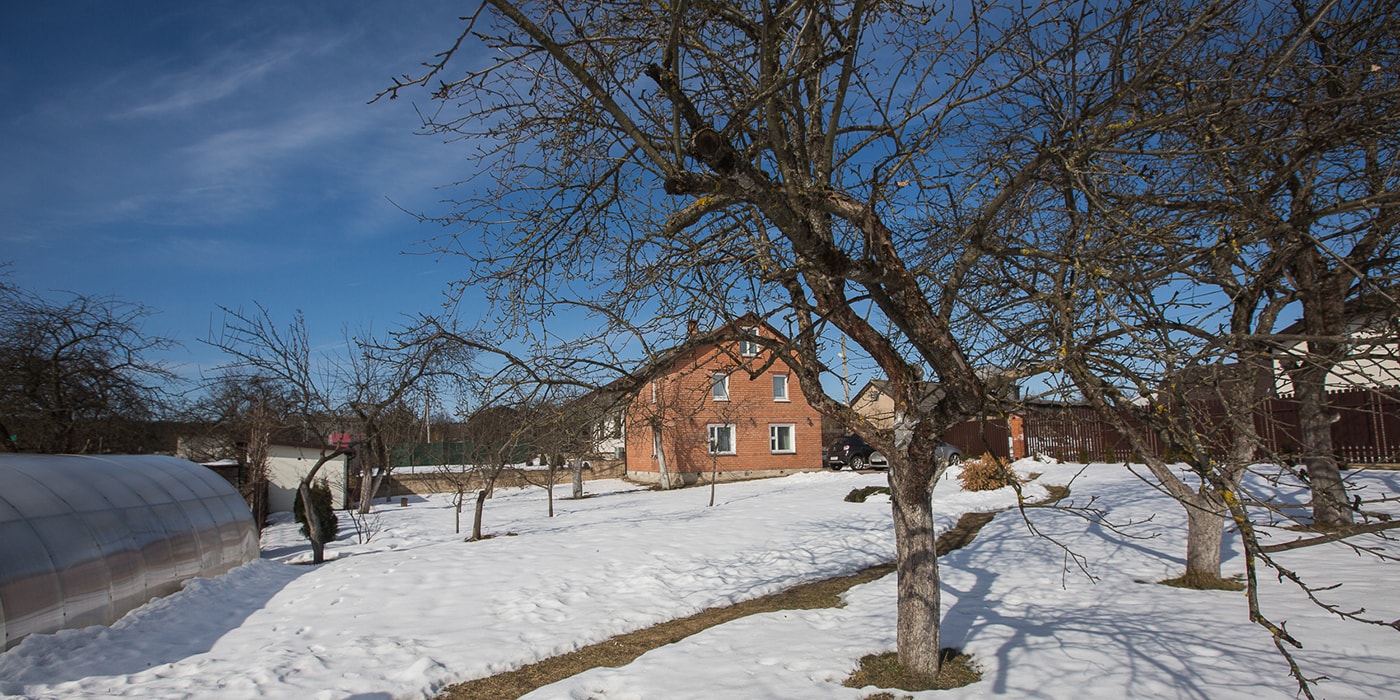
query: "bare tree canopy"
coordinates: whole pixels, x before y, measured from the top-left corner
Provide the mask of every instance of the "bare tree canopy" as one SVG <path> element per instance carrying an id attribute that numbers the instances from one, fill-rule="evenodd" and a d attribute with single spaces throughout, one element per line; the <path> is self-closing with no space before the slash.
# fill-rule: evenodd
<path id="1" fill-rule="evenodd" d="M 303 317 L 298 312 L 286 326 L 280 326 L 265 307 L 258 305 L 252 310 L 225 310 L 225 324 L 207 342 L 228 354 L 229 360 L 216 371 L 223 384 L 259 387 L 258 413 L 271 407 L 260 401 L 275 396 L 277 409 L 301 431 L 303 441 L 322 446 L 318 461 L 302 478 L 298 492 L 306 514 L 314 519 L 310 489 L 321 466 L 343 454 L 352 454 L 360 485 L 359 514 L 368 513 L 374 496 L 391 471 L 390 446 L 418 433 L 417 412 L 409 403 L 424 404 L 428 390 L 438 387 L 438 395 L 450 393 L 444 389 L 468 371 L 472 360 L 466 348 L 453 337 L 400 332 L 383 341 L 366 334 L 347 338 L 339 352 L 316 353 L 310 345 Z M 256 432 L 250 437 L 249 446 L 265 444 L 276 425 L 264 417 L 248 426 Z M 312 525 L 314 559 L 320 563 L 325 543 L 313 539 L 318 529 Z M 353 436 L 349 442 L 332 440 L 333 432 Z"/>
<path id="2" fill-rule="evenodd" d="M 1155 388 L 1175 365 L 1133 346 L 1132 373 L 1075 349 L 1098 343 L 1122 348 L 1184 333 L 1198 350 L 1220 335 L 1186 292 L 1148 329 L 1137 326 L 1229 240 L 1197 235 L 1222 223 L 1249 231 L 1251 251 L 1266 248 L 1270 220 L 1246 196 L 1254 185 L 1211 189 L 1180 174 L 1216 151 L 1214 130 L 1252 123 L 1243 107 L 1288 103 L 1288 78 L 1306 81 L 1317 72 L 1294 58 L 1327 58 L 1329 49 L 1301 53 L 1298 47 L 1341 28 L 1381 27 L 1362 40 L 1379 46 L 1385 80 L 1359 79 L 1363 94 L 1317 93 L 1339 108 L 1350 100 L 1374 106 L 1394 92 L 1393 12 L 1358 2 L 1280 5 L 1231 1 L 978 3 L 943 7 L 897 2 L 605 2 L 589 3 L 483 1 L 454 45 L 418 75 L 399 78 L 385 96 L 428 85 L 439 107 L 426 113 L 425 128 L 468 150 L 471 162 L 450 213 L 430 217 L 454 229 L 428 246 L 470 260 L 462 285 L 483 288 L 493 303 L 489 324 L 534 343 L 543 361 L 520 363 L 536 374 L 604 384 L 659 344 L 674 344 L 687 318 L 718 327 L 750 312 L 783 329 L 792 341 L 765 347 L 789 365 L 817 409 L 856 429 L 888 456 L 898 552 L 900 661 L 920 673 L 938 671 L 939 596 L 931 511 L 936 448 L 947 428 L 966 418 L 1004 411 L 1002 385 L 1024 377 L 1079 368 L 1084 387 Z M 893 427 L 877 426 L 822 391 L 824 344 L 838 337 L 852 341 L 888 381 L 896 409 Z M 1304 293 L 1298 257 L 1263 270 L 1290 270 L 1288 283 L 1264 279 L 1239 311 L 1249 317 L 1212 348 L 1220 356 L 1253 351 L 1227 337 L 1273 331 L 1256 320 Z M 1378 159 L 1342 145 L 1372 178 L 1375 196 L 1344 213 L 1386 221 L 1395 214 L 1392 129 L 1376 133 Z M 1231 211 L 1229 220 L 1148 226 L 1154 213 L 1188 214 L 1174 191 L 1153 188 L 1156 171 L 1200 198 L 1202 212 Z M 594 328 L 560 342 L 552 324 L 592 319 Z M 1265 139 L 1250 156 L 1257 162 L 1292 157 Z M 1291 251 L 1317 235 L 1281 239 Z M 1065 300 L 1054 316 L 1042 312 L 1048 300 Z"/>
<path id="3" fill-rule="evenodd" d="M 111 452 L 140 452 L 155 449 L 141 442 L 140 425 L 161 415 L 170 397 L 175 376 L 156 355 L 175 346 L 175 341 L 145 331 L 144 323 L 155 312 L 143 306 L 114 298 L 70 294 L 58 301 L 0 284 L 0 432 L 7 449 L 56 453 Z"/>

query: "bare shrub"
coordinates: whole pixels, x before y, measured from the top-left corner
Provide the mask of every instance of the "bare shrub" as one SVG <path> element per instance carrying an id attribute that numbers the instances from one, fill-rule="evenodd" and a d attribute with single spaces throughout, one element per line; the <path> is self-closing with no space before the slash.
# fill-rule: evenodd
<path id="1" fill-rule="evenodd" d="M 965 491 L 986 491 L 1014 485 L 1022 482 L 1009 467 L 988 453 L 984 453 L 979 458 L 963 461 L 959 478 Z"/>

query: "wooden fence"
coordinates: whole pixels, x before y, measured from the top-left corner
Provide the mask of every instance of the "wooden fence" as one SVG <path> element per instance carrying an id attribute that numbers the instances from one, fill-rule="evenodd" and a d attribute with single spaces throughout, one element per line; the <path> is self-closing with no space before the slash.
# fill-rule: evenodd
<path id="1" fill-rule="evenodd" d="M 1037 407 L 1024 413 L 1025 444 L 1028 455 L 1046 455 L 1062 461 L 1082 462 L 1099 461 L 1113 462 L 1132 461 L 1133 451 L 1127 439 L 1111 425 L 1100 418 L 1094 409 L 1084 406 L 1055 406 L 1051 407 Z M 1149 445 L 1160 454 L 1161 446 L 1154 435 L 1149 435 Z"/>
<path id="2" fill-rule="evenodd" d="M 984 421 L 978 420 L 970 420 L 953 427 L 945 436 L 946 441 L 960 448 L 968 458 L 974 458 L 984 453 L 990 453 L 1004 460 L 1011 458 L 1010 442 L 1011 432 L 1007 419 L 988 419 Z"/>
<path id="3" fill-rule="evenodd" d="M 1400 391 L 1345 390 L 1328 393 L 1329 405 L 1339 418 L 1332 426 L 1333 445 L 1337 458 L 1349 464 L 1400 463 Z M 1082 406 L 1039 406 L 1024 413 L 1024 435 L 1027 453 L 1043 454 L 1065 461 L 1130 461 L 1136 458 L 1126 438 L 1089 408 Z M 1290 397 L 1267 399 L 1255 413 L 1255 426 L 1262 442 L 1261 453 L 1285 460 L 1298 455 L 1300 433 L 1297 401 Z M 1223 426 L 1223 407 L 1208 402 L 1204 412 L 1208 444 L 1224 445 L 1227 434 Z M 1165 448 L 1156 435 L 1147 435 L 1149 447 L 1158 456 L 1165 456 Z"/>

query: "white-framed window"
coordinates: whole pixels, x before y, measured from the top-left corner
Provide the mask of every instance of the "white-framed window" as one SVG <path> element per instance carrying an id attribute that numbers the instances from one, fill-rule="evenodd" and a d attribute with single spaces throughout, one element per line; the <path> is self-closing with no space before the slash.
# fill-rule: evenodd
<path id="1" fill-rule="evenodd" d="M 760 350 L 760 346 L 756 339 L 758 335 L 758 329 L 755 327 L 747 327 L 742 329 L 743 336 L 740 341 L 740 355 L 744 357 L 753 357 L 758 355 Z"/>
<path id="2" fill-rule="evenodd" d="M 656 404 L 658 399 L 657 381 L 653 379 L 650 383 L 650 401 L 652 404 Z"/>
<path id="3" fill-rule="evenodd" d="M 708 436 L 708 453 L 716 455 L 732 455 L 736 453 L 734 436 L 736 427 L 732 424 L 709 424 L 707 428 Z"/>
<path id="4" fill-rule="evenodd" d="M 786 374 L 772 374 L 773 388 L 773 400 L 776 402 L 786 402 L 790 401 L 788 390 L 788 382 L 789 376 Z"/>
<path id="5" fill-rule="evenodd" d="M 717 373 L 711 376 L 712 386 L 712 397 L 713 401 L 730 401 L 729 384 L 729 375 Z"/>
<path id="6" fill-rule="evenodd" d="M 770 424 L 770 452 L 774 454 L 791 454 L 796 452 L 794 435 L 796 430 L 794 424 Z"/>

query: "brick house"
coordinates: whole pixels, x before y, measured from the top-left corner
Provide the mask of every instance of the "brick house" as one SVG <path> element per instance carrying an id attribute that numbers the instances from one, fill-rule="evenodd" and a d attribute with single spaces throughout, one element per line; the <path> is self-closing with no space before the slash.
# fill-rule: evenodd
<path id="1" fill-rule="evenodd" d="M 659 372 L 633 396 L 626 409 L 626 468 L 629 478 L 646 482 L 660 482 L 662 461 L 671 484 L 688 484 L 707 480 L 712 473 L 718 481 L 782 475 L 822 468 L 821 415 L 808 403 L 791 368 L 765 348 L 788 342 L 786 338 L 769 325 L 750 315 L 701 335 L 692 320 L 689 343 L 657 360 Z"/>

